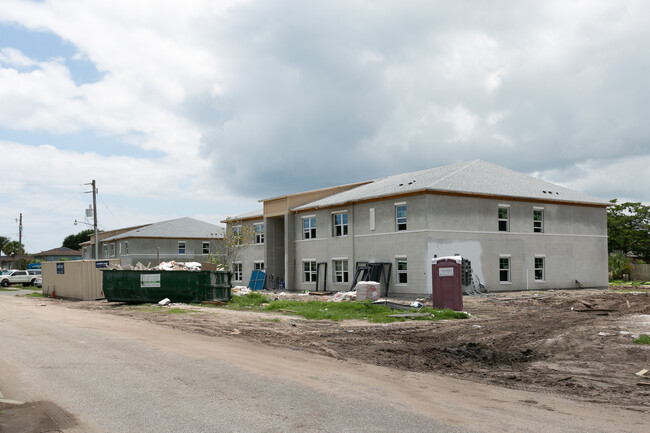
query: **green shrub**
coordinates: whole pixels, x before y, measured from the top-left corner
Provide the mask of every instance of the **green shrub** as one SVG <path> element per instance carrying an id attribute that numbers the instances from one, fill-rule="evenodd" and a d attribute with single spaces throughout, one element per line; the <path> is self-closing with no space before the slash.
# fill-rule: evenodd
<path id="1" fill-rule="evenodd" d="M 650 345 L 650 336 L 646 334 L 641 334 L 638 339 L 634 340 L 633 342 L 637 344 Z"/>

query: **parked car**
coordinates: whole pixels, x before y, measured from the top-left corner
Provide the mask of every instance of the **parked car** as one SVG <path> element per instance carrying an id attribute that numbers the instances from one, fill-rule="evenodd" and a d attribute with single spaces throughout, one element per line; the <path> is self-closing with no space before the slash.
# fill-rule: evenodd
<path id="1" fill-rule="evenodd" d="M 42 277 L 38 275 L 34 281 L 33 285 L 37 287 L 42 288 Z"/>
<path id="2" fill-rule="evenodd" d="M 21 284 L 24 286 L 33 285 L 38 275 L 31 274 L 26 270 L 12 270 L 5 274 L 0 276 L 0 285 L 4 287 L 15 284 Z"/>

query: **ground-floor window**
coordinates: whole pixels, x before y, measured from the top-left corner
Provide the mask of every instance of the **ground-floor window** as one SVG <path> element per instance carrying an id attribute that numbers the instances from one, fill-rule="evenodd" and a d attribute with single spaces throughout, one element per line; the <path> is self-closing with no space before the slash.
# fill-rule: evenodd
<path id="1" fill-rule="evenodd" d="M 348 260 L 344 260 L 333 260 L 334 276 L 334 283 L 349 283 L 348 264 Z"/>
<path id="2" fill-rule="evenodd" d="M 243 277 L 242 263 L 240 262 L 233 262 L 232 265 L 232 277 L 233 281 L 242 281 Z"/>
<path id="3" fill-rule="evenodd" d="M 534 262 L 534 269 L 535 281 L 544 281 L 545 279 L 545 258 L 543 257 L 535 257 Z"/>
<path id="4" fill-rule="evenodd" d="M 510 257 L 499 257 L 499 278 L 501 283 L 506 283 L 511 281 L 510 266 Z"/>
<path id="5" fill-rule="evenodd" d="M 210 243 L 209 241 L 207 242 L 202 242 L 202 254 L 210 254 Z"/>
<path id="6" fill-rule="evenodd" d="M 396 279 L 397 284 L 408 284 L 407 267 L 407 258 L 396 258 L 396 266 L 397 270 L 396 275 L 397 281 Z"/>
<path id="7" fill-rule="evenodd" d="M 316 282 L 317 269 L 317 265 L 316 261 L 303 261 L 303 282 Z"/>

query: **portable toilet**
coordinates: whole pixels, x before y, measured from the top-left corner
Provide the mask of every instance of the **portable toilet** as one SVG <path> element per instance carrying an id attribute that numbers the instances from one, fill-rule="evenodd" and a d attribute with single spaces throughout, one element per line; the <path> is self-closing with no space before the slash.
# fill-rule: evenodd
<path id="1" fill-rule="evenodd" d="M 432 258 L 432 295 L 434 308 L 446 308 L 461 312 L 463 308 L 461 271 L 462 267 L 462 257 L 458 256 L 453 256 L 449 257 Z"/>

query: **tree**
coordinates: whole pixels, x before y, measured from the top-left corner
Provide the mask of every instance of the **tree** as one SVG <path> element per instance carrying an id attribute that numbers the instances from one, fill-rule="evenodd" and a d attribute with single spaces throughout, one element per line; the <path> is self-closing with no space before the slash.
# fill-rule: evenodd
<path id="1" fill-rule="evenodd" d="M 80 243 L 86 242 L 90 240 L 90 236 L 94 234 L 94 229 L 88 229 L 80 232 L 76 234 L 72 234 L 66 237 L 63 241 L 62 246 L 75 250 L 80 250 Z"/>
<path id="2" fill-rule="evenodd" d="M 216 254 L 210 256 L 210 261 L 218 265 L 226 270 L 231 270 L 231 263 L 240 261 L 244 250 L 253 244 L 255 233 L 252 227 L 241 224 L 241 221 L 237 221 L 227 218 L 226 223 L 227 224 L 223 240 L 218 246 Z"/>
<path id="3" fill-rule="evenodd" d="M 0 236 L 0 252 L 3 252 L 5 244 L 9 242 L 10 240 L 9 238 L 2 236 Z"/>
<path id="4" fill-rule="evenodd" d="M 631 273 L 631 261 L 624 253 L 620 252 L 616 252 L 610 254 L 608 258 L 609 274 L 611 279 L 623 279 L 623 275 L 627 273 L 628 277 Z"/>
<path id="5" fill-rule="evenodd" d="M 642 259 L 646 260 L 650 259 L 650 206 L 645 206 L 638 202 L 629 202 L 618 204 L 616 199 L 612 199 L 610 203 L 615 204 L 607 209 L 608 243 L 609 253 L 613 252 L 634 253 Z"/>
<path id="6" fill-rule="evenodd" d="M 10 241 L 6 243 L 5 243 L 3 247 L 3 252 L 7 255 L 15 258 L 15 256 L 19 255 L 24 254 L 24 245 L 20 245 L 17 241 Z"/>

